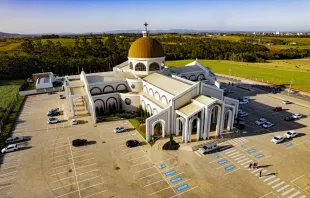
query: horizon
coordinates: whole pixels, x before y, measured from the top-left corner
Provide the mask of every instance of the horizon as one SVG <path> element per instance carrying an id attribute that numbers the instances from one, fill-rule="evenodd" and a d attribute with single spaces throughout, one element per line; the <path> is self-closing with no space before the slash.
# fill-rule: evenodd
<path id="1" fill-rule="evenodd" d="M 64 2 L 60 0 L 47 0 L 43 2 L 38 0 L 5 0 L 0 2 L 0 32 L 24 34 L 35 34 L 68 33 L 77 34 L 95 32 L 102 33 L 112 31 L 141 30 L 144 28 L 142 24 L 146 21 L 150 24 L 148 28 L 150 31 L 175 29 L 176 30 L 219 31 L 270 32 L 274 31 L 285 32 L 310 31 L 310 14 L 307 10 L 310 6 L 310 2 L 303 0 L 294 1 L 290 0 L 282 1 L 277 0 L 270 2 L 266 0 L 254 0 L 250 1 L 236 0 L 221 0 L 217 1 L 213 0 L 206 1 L 198 0 L 187 2 L 183 0 L 177 1 L 165 1 L 161 0 L 144 2 L 139 0 L 129 2 L 125 0 L 106 1 L 92 0 L 87 1 L 83 0 L 67 0 Z"/>

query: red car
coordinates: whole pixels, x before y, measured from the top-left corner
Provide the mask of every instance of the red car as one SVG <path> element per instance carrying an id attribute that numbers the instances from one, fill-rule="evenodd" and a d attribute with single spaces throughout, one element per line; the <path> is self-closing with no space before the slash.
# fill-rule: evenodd
<path id="1" fill-rule="evenodd" d="M 282 111 L 282 107 L 275 107 L 274 110 L 276 112 Z"/>

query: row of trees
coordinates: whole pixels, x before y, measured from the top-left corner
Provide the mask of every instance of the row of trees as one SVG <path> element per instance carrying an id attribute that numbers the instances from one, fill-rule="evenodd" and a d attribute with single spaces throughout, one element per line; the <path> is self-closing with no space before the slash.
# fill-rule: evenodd
<path id="1" fill-rule="evenodd" d="M 137 38 L 142 36 L 135 34 L 130 34 L 126 36 L 109 35 L 104 42 L 102 38 L 91 35 L 81 37 L 75 36 L 73 45 L 64 46 L 59 40 L 55 44 L 52 40 L 43 41 L 37 38 L 32 38 L 26 39 L 21 46 L 21 53 L 11 54 L 0 54 L 0 79 L 6 79 L 27 78 L 33 73 L 50 71 L 58 75 L 69 75 L 81 73 L 82 68 L 86 73 L 97 72 L 111 71 L 114 66 L 127 60 L 128 52 L 131 43 Z M 264 46 L 245 42 L 233 42 L 225 40 L 210 39 L 198 37 L 184 37 L 180 36 L 168 37 L 160 37 L 155 37 L 162 43 L 166 54 L 166 60 L 198 59 L 206 59 L 229 60 L 249 62 L 262 62 L 273 59 L 285 59 L 304 58 L 310 56 L 310 50 L 292 49 L 282 50 L 278 52 L 272 52 Z M 71 37 L 65 39 L 73 39 Z"/>

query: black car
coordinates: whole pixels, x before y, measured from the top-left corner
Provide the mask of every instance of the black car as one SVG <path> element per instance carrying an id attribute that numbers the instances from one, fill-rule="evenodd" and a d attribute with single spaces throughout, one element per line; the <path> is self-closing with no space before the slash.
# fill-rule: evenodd
<path id="1" fill-rule="evenodd" d="M 87 144 L 87 140 L 85 139 L 76 139 L 72 141 L 72 146 L 78 147 L 76 146 L 82 146 Z"/>
<path id="2" fill-rule="evenodd" d="M 245 127 L 245 125 L 243 124 L 238 123 L 240 124 L 234 124 L 234 127 L 240 130 L 243 130 Z"/>
<path id="3" fill-rule="evenodd" d="M 58 111 L 49 111 L 48 114 L 48 116 L 59 116 L 60 114 L 60 112 Z"/>
<path id="4" fill-rule="evenodd" d="M 288 116 L 283 119 L 288 122 L 289 121 L 293 121 L 294 119 L 294 117 L 292 116 Z"/>
<path id="5" fill-rule="evenodd" d="M 135 147 L 140 145 L 140 142 L 136 140 L 128 140 L 126 143 L 127 147 L 132 148 L 130 147 Z"/>

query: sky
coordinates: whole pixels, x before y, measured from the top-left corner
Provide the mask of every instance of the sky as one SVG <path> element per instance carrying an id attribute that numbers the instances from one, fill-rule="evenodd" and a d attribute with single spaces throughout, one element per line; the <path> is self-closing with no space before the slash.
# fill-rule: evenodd
<path id="1" fill-rule="evenodd" d="M 19 33 L 71 33 L 102 32 L 112 30 L 129 30 L 144 29 L 143 22 L 148 21 L 150 30 L 181 29 L 210 30 L 231 31 L 310 31 L 310 0 L 185 0 L 109 0 L 4 0 L 0 0 L 0 32 Z"/>

